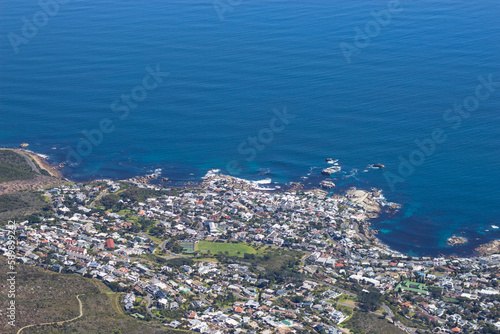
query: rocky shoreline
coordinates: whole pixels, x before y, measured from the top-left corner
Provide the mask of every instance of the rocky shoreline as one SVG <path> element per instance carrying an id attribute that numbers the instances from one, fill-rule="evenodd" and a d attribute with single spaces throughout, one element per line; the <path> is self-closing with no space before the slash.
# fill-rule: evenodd
<path id="1" fill-rule="evenodd" d="M 390 247 L 385 244 L 376 236 L 378 230 L 371 230 L 371 224 L 370 220 L 378 218 L 382 211 L 396 211 L 402 207 L 398 204 L 384 202 L 382 205 L 380 191 L 374 188 L 370 191 L 352 188 L 345 192 L 344 196 L 351 201 L 357 204 L 362 212 L 356 217 L 359 224 L 360 233 L 377 245 L 383 245 L 390 249 Z M 55 167 L 46 162 L 44 158 L 33 152 L 20 149 L 6 149 L 8 150 L 17 151 L 30 156 L 40 167 L 48 172 L 52 176 L 39 175 L 35 180 L 21 181 L 12 181 L 0 185 L 0 194 L 11 192 L 13 189 L 17 191 L 28 190 L 36 190 L 37 188 L 51 186 L 55 185 L 54 181 L 61 182 L 63 178 L 62 173 Z M 329 192 L 320 188 L 323 186 L 305 189 L 304 183 L 292 182 L 283 188 L 273 189 L 266 190 L 258 187 L 253 182 L 227 175 L 219 174 L 209 176 L 198 182 L 193 181 L 187 182 L 183 185 L 175 185 L 180 188 L 187 187 L 202 186 L 215 178 L 223 179 L 237 189 L 245 191 L 281 191 L 297 192 L 304 191 L 318 197 L 325 197 L 329 195 Z M 166 184 L 172 181 L 167 178 L 160 177 L 160 173 L 155 173 L 147 175 L 138 176 L 121 181 L 128 182 L 140 186 L 157 186 L 160 184 Z M 475 248 L 475 252 L 483 256 L 488 256 L 494 254 L 500 253 L 500 240 L 493 241 Z M 463 245 L 469 242 L 467 239 L 462 237 L 451 237 L 447 241 L 448 245 L 455 246 Z M 473 257 L 476 255 L 472 254 L 465 257 Z"/>
<path id="2" fill-rule="evenodd" d="M 490 242 L 482 245 L 476 248 L 477 249 L 474 250 L 482 256 L 489 256 L 495 254 L 500 254 L 500 240 L 494 240 Z"/>
<path id="3" fill-rule="evenodd" d="M 15 150 L 13 151 L 18 151 L 23 153 L 31 157 L 40 167 L 41 168 L 45 170 L 52 176 L 58 178 L 63 178 L 63 174 L 59 171 L 57 167 L 50 164 L 41 156 L 33 152 L 25 150 Z"/>

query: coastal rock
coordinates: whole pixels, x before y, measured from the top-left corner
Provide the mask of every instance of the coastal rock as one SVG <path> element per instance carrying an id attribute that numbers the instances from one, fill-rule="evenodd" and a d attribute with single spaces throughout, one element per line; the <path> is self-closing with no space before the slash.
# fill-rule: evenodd
<path id="1" fill-rule="evenodd" d="M 298 192 L 303 190 L 304 186 L 302 183 L 298 182 L 290 182 L 288 191 L 293 192 Z"/>
<path id="2" fill-rule="evenodd" d="M 447 239 L 447 241 L 448 245 L 453 246 L 462 245 L 468 242 L 468 240 L 467 239 L 463 237 L 458 237 L 454 236 Z"/>
<path id="3" fill-rule="evenodd" d="M 208 173 L 203 177 L 202 188 L 209 188 L 214 187 L 219 188 L 221 187 L 227 189 L 236 189 L 240 190 L 249 191 L 254 190 L 258 184 L 250 182 L 246 180 L 233 177 L 228 175 L 218 174 L 218 171 L 213 173 Z"/>
<path id="4" fill-rule="evenodd" d="M 323 188 L 326 189 L 331 189 L 335 187 L 336 186 L 334 182 L 326 180 L 322 180 L 324 181 L 321 181 L 319 185 Z"/>
<path id="5" fill-rule="evenodd" d="M 330 176 L 332 174 L 341 170 L 341 167 L 337 166 L 332 166 L 334 167 L 330 167 L 323 169 L 321 173 L 324 175 L 326 175 Z"/>
<path id="6" fill-rule="evenodd" d="M 22 148 L 25 148 L 29 146 L 29 144 L 27 143 L 23 143 L 19 146 Z"/>
<path id="7" fill-rule="evenodd" d="M 326 198 L 324 197 L 328 196 L 328 192 L 318 188 L 313 188 L 306 191 L 304 192 L 307 194 L 317 197 L 321 199 L 322 198 Z"/>
<path id="8" fill-rule="evenodd" d="M 476 248 L 475 251 L 482 255 L 483 256 L 487 256 L 495 254 L 500 253 L 500 240 L 495 240 L 489 243 L 485 244 L 484 244 Z"/>
<path id="9" fill-rule="evenodd" d="M 346 198 L 350 200 L 351 202 L 356 203 L 359 207 L 363 209 L 364 213 L 358 215 L 358 219 L 362 220 L 367 217 L 372 219 L 378 217 L 379 213 L 381 212 L 381 208 L 379 203 L 373 198 L 373 194 L 365 190 L 355 189 L 357 188 L 350 188 L 346 193 Z"/>
<path id="10" fill-rule="evenodd" d="M 150 181 L 158 179 L 159 175 L 157 174 L 148 174 L 150 175 L 138 176 L 125 180 L 134 184 L 141 185 L 149 185 Z"/>
<path id="11" fill-rule="evenodd" d="M 378 163 L 372 165 L 374 166 L 372 167 L 376 168 L 381 169 L 385 168 L 385 165 Z"/>

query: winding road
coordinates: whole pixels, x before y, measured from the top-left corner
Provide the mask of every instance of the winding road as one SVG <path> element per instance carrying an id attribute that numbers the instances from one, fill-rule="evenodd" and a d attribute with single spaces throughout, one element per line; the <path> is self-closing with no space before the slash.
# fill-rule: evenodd
<path id="1" fill-rule="evenodd" d="M 108 190 L 106 189 L 104 190 L 91 202 L 90 207 L 92 209 L 94 209 L 95 203 L 100 200 L 100 199 L 108 193 Z"/>
<path id="2" fill-rule="evenodd" d="M 77 295 L 76 297 L 79 303 L 79 312 L 80 312 L 79 316 L 76 317 L 71 319 L 59 322 L 55 322 L 43 323 L 28 325 L 21 328 L 17 331 L 17 334 L 21 333 L 22 330 L 26 328 L 37 326 L 48 325 L 54 325 L 52 324 L 62 325 L 62 324 L 76 320 L 83 316 L 83 306 L 81 301 L 79 298 L 80 295 Z"/>
<path id="3" fill-rule="evenodd" d="M 25 158 L 26 162 L 28 163 L 35 173 L 40 174 L 41 174 L 37 167 L 36 166 L 31 159 L 31 158 L 21 152 L 20 152 L 16 150 L 15 153 L 16 153 L 24 158 Z"/>

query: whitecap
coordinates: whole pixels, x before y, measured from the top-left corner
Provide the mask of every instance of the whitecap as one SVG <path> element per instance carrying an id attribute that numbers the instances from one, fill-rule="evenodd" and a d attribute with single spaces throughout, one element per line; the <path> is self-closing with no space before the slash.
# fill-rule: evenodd
<path id="1" fill-rule="evenodd" d="M 268 178 L 265 179 L 256 181 L 253 181 L 254 183 L 259 184 L 268 184 L 272 183 L 272 179 Z"/>
<path id="2" fill-rule="evenodd" d="M 33 154 L 38 156 L 43 159 L 49 159 L 49 156 L 44 154 L 33 152 L 35 151 L 28 150 L 24 150 L 26 151 Z"/>
<path id="3" fill-rule="evenodd" d="M 206 175 L 202 177 L 202 179 L 206 179 L 210 177 L 218 175 L 220 173 L 220 169 L 211 169 L 205 174 Z"/>
<path id="4" fill-rule="evenodd" d="M 242 182 L 243 182 L 251 186 L 256 190 L 264 190 L 266 191 L 278 189 L 275 187 L 264 187 L 261 185 L 267 185 L 273 183 L 271 178 L 268 178 L 260 180 L 256 180 L 252 181 L 241 178 L 234 177 L 232 178 Z M 218 176 L 220 172 L 220 169 L 210 169 L 202 179 L 206 179 L 213 176 Z"/>

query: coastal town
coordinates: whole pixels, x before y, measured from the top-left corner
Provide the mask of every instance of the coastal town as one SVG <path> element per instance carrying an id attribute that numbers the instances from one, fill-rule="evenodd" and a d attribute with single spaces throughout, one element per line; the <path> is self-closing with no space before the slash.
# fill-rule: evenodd
<path id="1" fill-rule="evenodd" d="M 393 251 L 378 241 L 369 221 L 384 212 L 396 212 L 400 206 L 387 201 L 380 190 L 349 189 L 342 193 L 333 192 L 329 183 L 322 188 L 303 189 L 298 183 L 287 189 L 269 190 L 261 185 L 217 173 L 209 173 L 200 184 L 187 187 L 173 187 L 157 182 L 158 175 L 121 181 L 101 180 L 84 183 L 67 182 L 56 187 L 39 190 L 51 205 L 44 215 L 31 215 L 26 220 L 17 222 L 17 261 L 26 265 L 37 266 L 62 274 L 96 278 L 121 294 L 120 305 L 127 315 L 144 322 L 157 321 L 169 328 L 205 333 L 355 333 L 353 321 L 362 313 L 381 319 L 402 333 L 500 333 L 500 254 L 485 254 L 467 258 L 451 257 L 413 257 Z M 12 241 L 8 237 L 8 228 L 0 230 L 0 248 L 6 255 Z"/>

